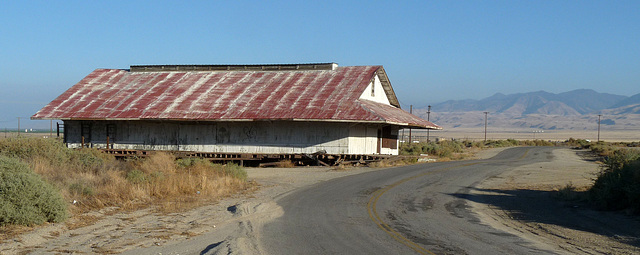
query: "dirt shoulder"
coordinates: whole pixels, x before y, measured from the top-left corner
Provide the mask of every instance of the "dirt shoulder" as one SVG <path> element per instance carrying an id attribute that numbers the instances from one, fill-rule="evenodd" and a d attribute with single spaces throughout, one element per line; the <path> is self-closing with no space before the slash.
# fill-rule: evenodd
<path id="1" fill-rule="evenodd" d="M 49 224 L 0 243 L 0 254 L 103 253 L 146 254 L 261 254 L 262 250 L 257 242 L 262 224 L 285 213 L 274 200 L 295 190 L 327 180 L 377 170 L 369 168 L 356 168 L 339 171 L 326 168 L 311 167 L 307 168 L 248 168 L 249 179 L 258 182 L 262 187 L 252 194 L 235 196 L 185 212 L 166 214 L 156 212 L 153 208 L 131 212 L 115 212 L 114 207 L 76 217 L 65 224 Z M 617 213 L 596 212 L 587 208 L 583 204 L 558 200 L 553 197 L 554 191 L 570 182 L 577 187 L 588 186 L 599 165 L 581 158 L 571 149 L 557 149 L 552 156 L 552 161 L 523 166 L 517 169 L 486 180 L 479 185 L 476 194 L 484 195 L 482 203 L 470 202 L 484 223 L 539 243 L 569 253 L 598 253 L 639 254 L 640 227 L 637 219 Z M 504 149 L 491 149 L 478 152 L 475 158 L 490 158 Z M 83 219 L 95 219 L 95 223 L 81 227 Z"/>
<path id="2" fill-rule="evenodd" d="M 129 212 L 115 212 L 117 208 L 107 208 L 75 217 L 62 224 L 47 224 L 0 243 L 0 254 L 94 253 L 169 254 L 202 254 L 202 250 L 211 253 L 226 253 L 232 251 L 243 253 L 260 254 L 259 248 L 255 244 L 257 229 L 264 221 L 280 216 L 283 212 L 273 200 L 296 189 L 334 178 L 377 170 L 368 168 L 355 168 L 341 171 L 317 167 L 306 168 L 247 168 L 249 179 L 258 182 L 261 188 L 251 194 L 239 195 L 185 212 L 166 214 L 160 213 L 153 208 Z M 84 224 L 89 219 L 92 224 Z"/>
<path id="3" fill-rule="evenodd" d="M 593 210 L 585 202 L 571 201 L 558 197 L 558 190 L 570 183 L 578 190 L 584 191 L 592 184 L 592 180 L 599 169 L 599 165 L 592 160 L 578 156 L 579 151 L 568 149 L 556 149 L 549 157 L 553 160 L 519 167 L 515 170 L 507 172 L 486 180 L 476 187 L 474 194 L 483 198 L 481 203 L 471 202 L 474 209 L 484 223 L 543 245 L 551 247 L 568 254 L 640 254 L 640 223 L 637 217 L 629 216 L 619 212 L 605 212 Z"/>

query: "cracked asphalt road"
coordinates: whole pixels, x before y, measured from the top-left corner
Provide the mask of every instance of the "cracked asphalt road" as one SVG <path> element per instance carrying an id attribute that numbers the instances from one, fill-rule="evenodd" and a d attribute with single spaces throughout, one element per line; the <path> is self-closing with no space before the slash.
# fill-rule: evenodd
<path id="1" fill-rule="evenodd" d="M 275 201 L 284 209 L 284 215 L 266 224 L 260 231 L 260 244 L 268 254 L 533 254 L 546 254 L 563 253 L 550 246 L 529 241 L 516 235 L 496 229 L 482 223 L 471 209 L 467 198 L 480 182 L 523 165 L 553 160 L 552 147 L 517 147 L 505 150 L 490 159 L 422 164 L 366 173 L 329 180 L 289 194 Z"/>

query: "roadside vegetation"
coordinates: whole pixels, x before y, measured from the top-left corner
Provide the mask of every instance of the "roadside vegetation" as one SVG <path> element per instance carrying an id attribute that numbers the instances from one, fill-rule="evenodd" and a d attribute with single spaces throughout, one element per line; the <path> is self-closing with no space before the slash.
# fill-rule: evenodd
<path id="1" fill-rule="evenodd" d="M 622 143 L 592 142 L 587 140 L 571 138 L 563 143 L 553 143 L 548 141 L 538 140 L 520 141 L 511 139 L 505 140 L 471 141 L 464 140 L 458 141 L 449 140 L 436 142 L 423 143 L 401 144 L 400 149 L 400 154 L 413 156 L 425 154 L 440 161 L 465 159 L 478 149 L 517 146 L 568 146 L 580 149 L 589 149 L 602 163 L 601 170 L 597 173 L 592 186 L 585 191 L 578 190 L 573 184 L 569 183 L 558 189 L 557 196 L 562 199 L 571 201 L 580 200 L 587 201 L 597 208 L 603 210 L 624 210 L 631 214 L 640 214 L 640 142 Z"/>
<path id="2" fill-rule="evenodd" d="M 474 152 L 480 149 L 519 146 L 553 146 L 557 144 L 548 141 L 540 140 L 526 140 L 522 141 L 513 139 L 509 139 L 505 140 L 492 140 L 482 141 L 460 140 L 442 140 L 437 142 L 403 143 L 399 147 L 401 155 L 413 155 L 415 156 L 425 154 L 441 160 L 459 160 L 469 157 Z"/>
<path id="3" fill-rule="evenodd" d="M 198 159 L 176 159 L 173 155 L 166 153 L 156 153 L 146 158 L 125 160 L 116 160 L 111 156 L 94 149 L 68 149 L 57 139 L 19 137 L 0 140 L 0 226 L 15 225 L 33 225 L 45 222 L 61 222 L 70 215 L 108 207 L 116 207 L 122 209 L 132 209 L 154 205 L 161 209 L 169 211 L 183 209 L 201 202 L 213 200 L 248 189 L 252 185 L 246 181 L 247 173 L 242 167 L 230 164 L 226 165 L 213 164 L 206 160 Z"/>
<path id="4" fill-rule="evenodd" d="M 601 158 L 602 164 L 601 170 L 596 175 L 593 186 L 591 186 L 586 194 L 588 201 L 593 204 L 596 208 L 604 210 L 624 210 L 631 214 L 640 215 L 640 143 L 615 143 L 597 142 L 595 143 L 584 140 L 574 140 L 570 139 L 568 143 L 579 148 L 588 149 Z"/>

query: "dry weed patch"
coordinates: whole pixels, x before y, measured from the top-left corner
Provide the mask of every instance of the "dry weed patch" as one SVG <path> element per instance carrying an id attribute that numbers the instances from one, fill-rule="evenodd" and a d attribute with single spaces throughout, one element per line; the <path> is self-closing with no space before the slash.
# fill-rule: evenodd
<path id="1" fill-rule="evenodd" d="M 558 199 L 566 201 L 582 201 L 586 199 L 586 195 L 585 192 L 586 188 L 579 188 L 574 185 L 570 182 L 557 189 L 555 195 Z"/>
<path id="2" fill-rule="evenodd" d="M 396 156 L 398 157 L 393 157 L 388 159 L 384 159 L 382 160 L 369 163 L 369 167 L 378 168 L 392 167 L 397 166 L 401 166 L 413 164 L 417 163 L 418 158 L 416 157 L 404 156 Z"/>
<path id="3" fill-rule="evenodd" d="M 102 219 L 103 219 L 103 217 L 92 215 L 77 215 L 71 220 L 67 222 L 66 223 L 66 227 L 70 230 L 78 229 L 84 227 L 89 226 Z"/>
<path id="4" fill-rule="evenodd" d="M 143 159 L 122 161 L 93 149 L 83 149 L 77 150 L 67 149 L 60 140 L 22 137 L 0 140 L 0 156 L 17 159 L 26 163 L 33 172 L 41 177 L 48 183 L 53 185 L 62 196 L 72 215 L 77 215 L 107 207 L 115 207 L 127 210 L 157 205 L 164 211 L 175 211 L 191 208 L 206 201 L 213 201 L 226 196 L 248 190 L 252 184 L 246 181 L 247 173 L 241 166 L 213 164 L 203 159 L 176 159 L 172 154 L 159 152 Z"/>
<path id="5" fill-rule="evenodd" d="M 282 168 L 291 168 L 295 167 L 295 163 L 289 160 L 283 160 L 275 163 L 275 167 Z"/>

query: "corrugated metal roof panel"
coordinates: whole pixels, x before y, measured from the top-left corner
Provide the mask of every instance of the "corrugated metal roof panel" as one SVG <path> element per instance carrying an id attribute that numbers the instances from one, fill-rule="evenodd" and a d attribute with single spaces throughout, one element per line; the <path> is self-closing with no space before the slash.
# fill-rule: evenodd
<path id="1" fill-rule="evenodd" d="M 426 128 L 440 128 L 434 125 L 395 107 L 358 99 L 373 77 L 383 67 L 379 66 L 353 66 L 351 67 L 338 67 L 333 70 L 273 71 L 214 71 L 133 72 L 117 69 L 97 69 L 43 108 L 31 118 L 36 119 L 134 119 L 175 120 L 245 120 L 249 119 L 288 120 L 312 120 L 370 122 L 384 122 Z"/>
<path id="2" fill-rule="evenodd" d="M 386 122 L 400 125 L 404 126 L 415 127 L 420 127 L 432 129 L 441 129 L 443 128 L 433 123 L 420 118 L 407 112 L 403 110 L 392 106 L 371 101 L 370 100 L 360 99 L 359 102 L 366 108 L 382 118 L 384 118 Z"/>

